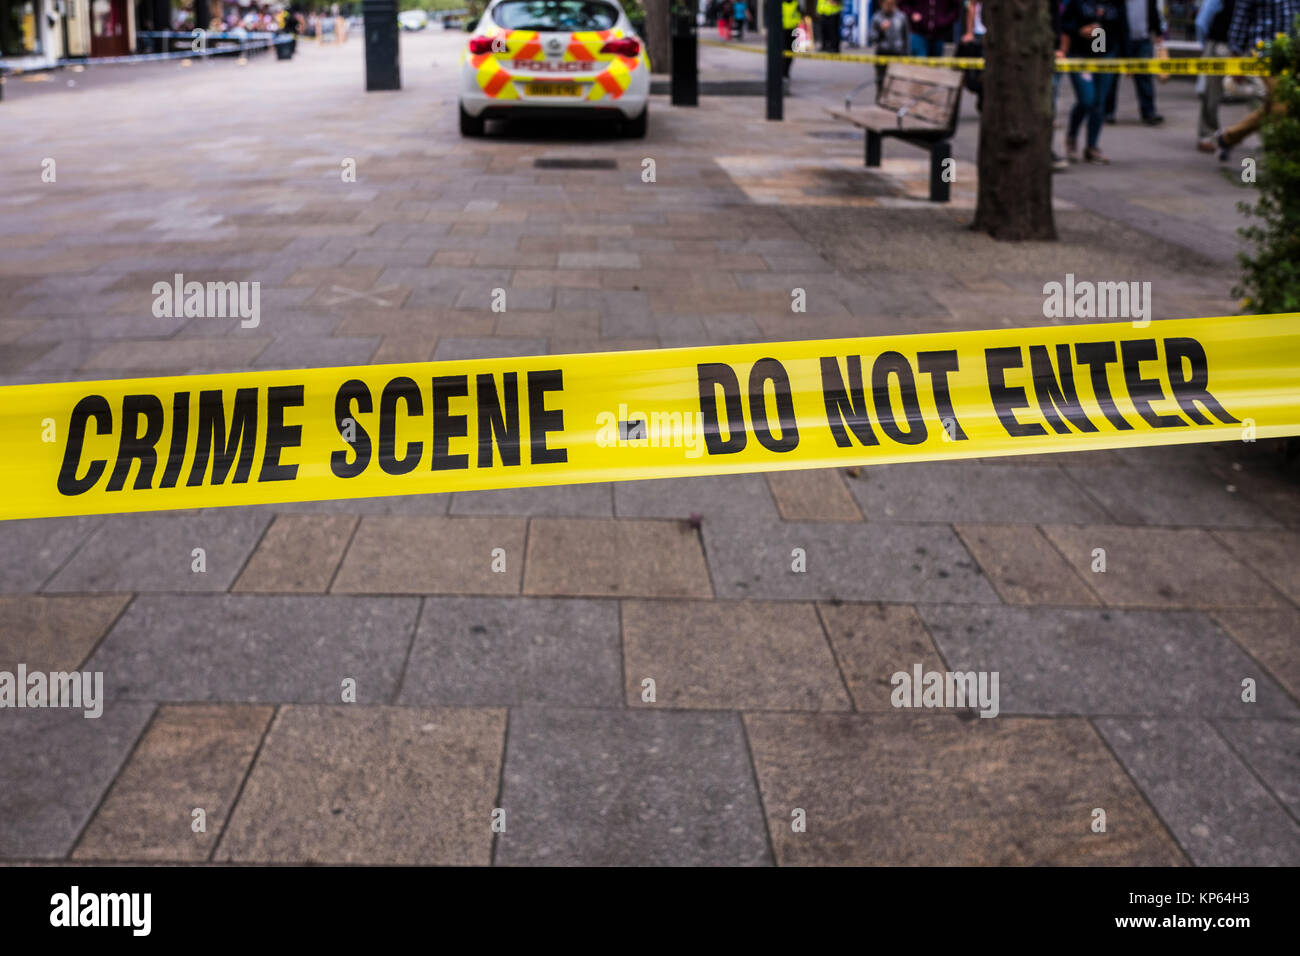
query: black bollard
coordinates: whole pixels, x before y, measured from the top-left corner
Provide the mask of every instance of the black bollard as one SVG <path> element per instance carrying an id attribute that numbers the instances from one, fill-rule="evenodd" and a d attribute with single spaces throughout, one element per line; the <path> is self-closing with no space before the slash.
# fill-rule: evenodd
<path id="1" fill-rule="evenodd" d="M 698 46 L 697 25 L 695 17 L 687 7 L 677 7 L 674 12 L 671 46 L 671 103 L 675 106 L 698 106 Z"/>
<path id="2" fill-rule="evenodd" d="M 397 6 L 396 0 L 363 0 L 366 70 L 366 91 L 401 89 L 400 76 Z"/>
<path id="3" fill-rule="evenodd" d="M 766 120 L 783 121 L 784 71 L 785 51 L 784 42 L 786 32 L 782 25 L 782 5 L 780 0 L 766 0 L 766 116 Z"/>

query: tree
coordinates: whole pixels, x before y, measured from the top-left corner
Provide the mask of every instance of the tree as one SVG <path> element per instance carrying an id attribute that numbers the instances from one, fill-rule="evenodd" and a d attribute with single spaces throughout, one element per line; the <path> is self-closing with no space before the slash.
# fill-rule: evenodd
<path id="1" fill-rule="evenodd" d="M 641 0 L 645 13 L 644 37 L 652 69 L 657 73 L 670 73 L 670 56 L 671 0 Z"/>
<path id="2" fill-rule="evenodd" d="M 984 46 L 983 103 L 979 134 L 977 207 L 972 227 L 1000 240 L 1055 240 L 1051 180 L 1051 144 L 1052 130 L 1051 87 L 1056 37 L 1052 36 L 1048 3 L 1043 0 L 1001 0 L 983 5 L 983 18 L 988 30 Z"/>
<path id="3" fill-rule="evenodd" d="M 1264 149 L 1260 164 L 1258 197 L 1254 205 L 1240 203 L 1238 207 L 1255 221 L 1239 231 L 1253 246 L 1248 253 L 1239 254 L 1244 276 L 1233 294 L 1243 298 L 1242 310 L 1264 314 L 1300 311 L 1300 82 L 1296 81 L 1300 63 L 1300 17 L 1287 34 L 1278 34 L 1259 51 L 1275 84 L 1270 99 L 1271 107 L 1262 118 L 1260 135 Z M 1255 182 L 1255 160 L 1248 156 L 1234 172 L 1245 182 Z"/>

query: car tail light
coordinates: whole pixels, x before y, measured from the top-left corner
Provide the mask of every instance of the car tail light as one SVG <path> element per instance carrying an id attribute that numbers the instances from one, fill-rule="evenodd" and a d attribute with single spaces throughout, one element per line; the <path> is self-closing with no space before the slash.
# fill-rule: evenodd
<path id="1" fill-rule="evenodd" d="M 480 55 L 493 52 L 494 37 L 484 36 L 483 35 L 472 37 L 469 41 L 469 53 L 476 55 Z"/>
<path id="2" fill-rule="evenodd" d="M 605 42 L 601 49 L 601 54 L 610 54 L 627 57 L 635 57 L 639 55 L 641 47 L 639 41 L 634 38 L 620 38 Z"/>

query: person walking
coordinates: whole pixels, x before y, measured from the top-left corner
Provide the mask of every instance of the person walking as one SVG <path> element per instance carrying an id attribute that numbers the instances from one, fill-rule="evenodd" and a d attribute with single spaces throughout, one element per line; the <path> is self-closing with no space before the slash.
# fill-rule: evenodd
<path id="1" fill-rule="evenodd" d="M 781 0 L 781 11 L 784 49 L 788 52 L 794 52 L 803 25 L 804 15 L 801 8 L 801 0 Z M 783 78 L 788 86 L 794 57 L 786 56 L 783 59 Z"/>
<path id="2" fill-rule="evenodd" d="M 1228 46 L 1232 55 L 1243 56 L 1253 53 L 1259 44 L 1270 41 L 1277 35 L 1291 31 L 1300 12 L 1300 0 L 1236 0 L 1228 31 Z M 1217 150 L 1220 162 L 1227 162 L 1232 149 L 1253 132 L 1258 130 L 1267 112 L 1285 112 L 1285 105 L 1275 97 L 1278 77 L 1270 75 L 1262 77 L 1265 87 L 1264 102 L 1239 122 L 1225 130 L 1218 130 L 1203 141 L 1200 148 L 1208 153 Z"/>
<path id="3" fill-rule="evenodd" d="M 1126 13 L 1122 3 L 1111 0 L 1066 0 L 1062 12 L 1061 50 L 1073 58 L 1101 59 L 1114 57 L 1126 24 Z M 1070 72 L 1070 79 L 1077 99 L 1069 116 L 1066 141 L 1066 157 L 1071 162 L 1079 162 L 1078 133 L 1086 121 L 1086 146 L 1083 153 L 1083 161 L 1104 166 L 1110 162 L 1099 149 L 1099 140 L 1104 118 L 1104 106 L 1109 89 L 1115 78 L 1114 73 Z"/>
<path id="4" fill-rule="evenodd" d="M 746 0 L 733 0 L 733 9 L 732 16 L 735 29 L 734 31 L 736 39 L 743 41 L 744 37 L 744 30 L 748 14 L 748 9 Z"/>
<path id="5" fill-rule="evenodd" d="M 984 43 L 987 31 L 982 19 L 982 3 L 973 1 L 968 4 L 963 18 L 964 26 L 954 54 L 958 57 L 982 58 L 984 54 Z M 976 96 L 976 112 L 982 112 L 983 89 L 983 77 L 982 70 L 967 70 L 964 74 L 963 86 Z"/>
<path id="6" fill-rule="evenodd" d="M 910 32 L 908 18 L 898 7 L 897 0 L 881 0 L 879 9 L 873 14 L 869 26 L 869 42 L 877 56 L 907 56 L 910 48 Z M 879 63 L 875 65 L 877 93 L 878 100 L 888 66 Z"/>
<path id="7" fill-rule="evenodd" d="M 1055 44 L 1054 55 L 1055 59 L 1062 59 L 1066 56 L 1067 43 L 1063 43 L 1063 31 L 1060 0 L 1045 0 L 1048 8 L 1051 31 Z M 1057 125 L 1057 107 L 1061 77 L 1061 72 L 1054 68 L 1052 73 L 1051 92 L 1051 102 L 1053 122 L 1053 139 Z M 1065 172 L 1068 168 L 1068 162 L 1064 156 L 1057 154 L 1053 146 L 1050 151 L 1053 172 Z"/>
<path id="8" fill-rule="evenodd" d="M 732 4 L 731 0 L 721 0 L 717 9 L 717 28 L 720 39 L 726 41 L 730 39 L 732 8 Z"/>
<path id="9" fill-rule="evenodd" d="M 1228 31 L 1236 0 L 1209 0 L 1199 9 L 1195 23 L 1197 38 L 1201 43 L 1203 56 L 1209 58 L 1227 57 L 1229 53 L 1228 42 Z M 1196 78 L 1200 109 L 1198 117 L 1197 145 L 1202 151 L 1211 152 L 1216 148 L 1207 140 L 1220 128 L 1219 111 L 1223 96 L 1224 82 L 1223 76 L 1203 75 Z"/>
<path id="10" fill-rule="evenodd" d="M 816 11 L 821 25 L 822 45 L 822 52 L 840 53 L 842 5 L 841 0 L 817 0 Z"/>
<path id="11" fill-rule="evenodd" d="M 899 6 L 909 18 L 912 56 L 937 57 L 943 55 L 945 43 L 953 34 L 964 7 L 962 0 L 900 0 Z"/>
<path id="12" fill-rule="evenodd" d="M 1155 40 L 1168 33 L 1157 0 L 1123 0 L 1125 11 L 1125 29 L 1119 48 L 1119 57 L 1149 59 L 1155 55 Z M 1154 75 L 1137 73 L 1133 77 L 1142 123 L 1151 126 L 1160 125 L 1165 119 L 1156 111 Z M 1120 76 L 1111 85 L 1105 108 L 1105 122 L 1115 123 Z"/>

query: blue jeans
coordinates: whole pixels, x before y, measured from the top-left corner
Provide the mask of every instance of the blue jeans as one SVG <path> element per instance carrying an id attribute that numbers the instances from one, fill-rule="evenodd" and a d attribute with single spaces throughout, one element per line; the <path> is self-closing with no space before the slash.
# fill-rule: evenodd
<path id="1" fill-rule="evenodd" d="M 914 33 L 910 35 L 911 55 L 918 57 L 938 57 L 943 55 L 944 41 L 942 37 L 936 38 L 927 38 Z"/>
<path id="2" fill-rule="evenodd" d="M 1154 76 L 1149 74 L 1133 74 L 1141 117 L 1146 120 L 1156 115 Z M 1149 37 L 1138 40 L 1130 40 L 1124 43 L 1121 56 L 1127 58 L 1151 58 L 1154 54 L 1154 45 Z M 1104 113 L 1106 117 L 1115 117 L 1119 84 L 1119 75 L 1112 75 L 1113 82 L 1105 102 Z"/>
<path id="3" fill-rule="evenodd" d="M 1076 97 L 1076 101 L 1070 113 L 1067 136 L 1068 142 L 1076 142 L 1079 128 L 1087 119 L 1086 145 L 1090 148 L 1097 148 L 1104 118 L 1104 103 L 1117 75 L 1106 73 L 1083 74 L 1072 71 L 1069 75 Z"/>

